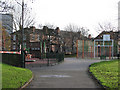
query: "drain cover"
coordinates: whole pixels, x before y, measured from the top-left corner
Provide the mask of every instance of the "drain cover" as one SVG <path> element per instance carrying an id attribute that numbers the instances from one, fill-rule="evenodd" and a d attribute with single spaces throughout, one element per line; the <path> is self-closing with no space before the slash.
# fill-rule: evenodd
<path id="1" fill-rule="evenodd" d="M 68 75 L 42 75 L 39 77 L 54 77 L 59 78 L 68 77 L 72 77 Z"/>

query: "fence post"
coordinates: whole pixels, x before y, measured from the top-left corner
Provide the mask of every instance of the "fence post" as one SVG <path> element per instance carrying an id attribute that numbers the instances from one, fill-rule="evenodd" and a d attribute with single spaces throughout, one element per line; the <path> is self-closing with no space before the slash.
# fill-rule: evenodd
<path id="1" fill-rule="evenodd" d="M 101 49 L 102 49 L 100 45 L 100 58 L 101 56 Z"/>
<path id="2" fill-rule="evenodd" d="M 109 48 L 109 59 L 111 59 L 111 45 Z"/>
<path id="3" fill-rule="evenodd" d="M 92 45 L 91 47 L 91 59 L 92 57 Z"/>
<path id="4" fill-rule="evenodd" d="M 105 55 L 105 46 L 103 46 L 104 52 L 104 57 Z"/>
<path id="5" fill-rule="evenodd" d="M 77 53 L 76 58 L 78 58 L 78 39 L 76 42 L 77 51 L 76 49 Z"/>
<path id="6" fill-rule="evenodd" d="M 82 58 L 84 58 L 84 39 L 82 42 Z"/>
<path id="7" fill-rule="evenodd" d="M 97 46 L 97 58 L 98 56 L 98 44 Z"/>
<path id="8" fill-rule="evenodd" d="M 96 51 L 95 53 L 96 48 L 95 43 L 95 39 L 93 43 L 94 51 L 94 57 L 95 59 L 95 55 Z"/>
<path id="9" fill-rule="evenodd" d="M 47 65 L 48 67 L 49 65 L 49 58 L 48 58 L 47 62 L 48 60 Z"/>

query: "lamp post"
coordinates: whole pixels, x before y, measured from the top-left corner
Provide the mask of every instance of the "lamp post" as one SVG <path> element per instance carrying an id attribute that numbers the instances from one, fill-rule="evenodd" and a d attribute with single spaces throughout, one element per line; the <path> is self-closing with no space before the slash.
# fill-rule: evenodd
<path id="1" fill-rule="evenodd" d="M 24 46 L 24 0 L 22 0 L 22 47 L 21 48 L 22 52 L 21 50 L 22 58 L 23 66 L 25 69 L 25 59 Z"/>

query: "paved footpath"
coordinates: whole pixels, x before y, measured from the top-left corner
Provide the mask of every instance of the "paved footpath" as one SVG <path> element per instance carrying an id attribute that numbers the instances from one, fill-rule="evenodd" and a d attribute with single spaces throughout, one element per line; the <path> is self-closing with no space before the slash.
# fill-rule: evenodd
<path id="1" fill-rule="evenodd" d="M 25 88 L 101 88 L 90 76 L 87 71 L 88 70 L 88 66 L 93 63 L 96 62 L 100 62 L 100 60 L 82 60 L 74 58 L 65 58 L 64 62 L 63 62 L 59 64 L 54 66 L 44 67 L 36 67 L 30 68 L 29 66 L 29 68 L 34 73 L 34 77 L 33 81 Z"/>

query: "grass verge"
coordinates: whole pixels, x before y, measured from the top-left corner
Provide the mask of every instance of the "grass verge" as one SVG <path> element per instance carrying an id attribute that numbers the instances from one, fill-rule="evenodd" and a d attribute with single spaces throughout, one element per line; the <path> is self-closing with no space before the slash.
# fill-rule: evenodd
<path id="1" fill-rule="evenodd" d="M 104 61 L 97 63 L 92 64 L 89 68 L 89 70 L 98 81 L 106 88 L 120 88 L 120 87 L 119 84 L 120 86 L 119 75 L 119 69 L 118 71 L 119 65 L 118 66 L 119 62 L 118 60 L 113 60 L 111 61 Z"/>
<path id="2" fill-rule="evenodd" d="M 76 54 L 65 54 L 65 58 L 67 58 L 76 57 Z"/>
<path id="3" fill-rule="evenodd" d="M 6 64 L 2 64 L 2 88 L 19 88 L 25 84 L 25 83 L 29 81 L 29 80 L 32 76 L 32 72 L 28 69 L 21 68 L 12 66 Z"/>

